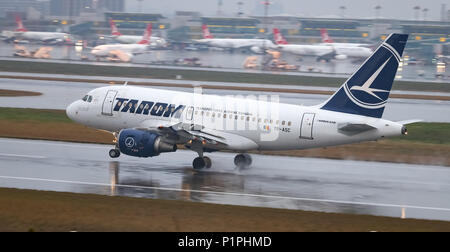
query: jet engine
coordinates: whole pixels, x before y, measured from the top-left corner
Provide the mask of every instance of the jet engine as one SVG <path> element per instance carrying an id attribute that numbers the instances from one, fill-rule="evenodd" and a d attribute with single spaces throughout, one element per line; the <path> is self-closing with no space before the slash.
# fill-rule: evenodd
<path id="1" fill-rule="evenodd" d="M 344 60 L 348 58 L 347 55 L 339 54 L 338 54 L 333 57 L 337 60 Z"/>
<path id="2" fill-rule="evenodd" d="M 262 48 L 258 46 L 252 46 L 250 49 L 251 52 L 258 54 L 262 54 L 263 52 L 263 48 Z"/>
<path id="3" fill-rule="evenodd" d="M 157 134 L 150 132 L 142 130 L 130 129 L 125 129 L 120 131 L 118 139 L 118 143 L 120 152 L 130 156 L 143 157 L 150 157 L 157 156 L 161 153 L 166 152 L 173 152 L 177 150 L 177 145 L 168 143 L 162 141 L 161 137 Z"/>

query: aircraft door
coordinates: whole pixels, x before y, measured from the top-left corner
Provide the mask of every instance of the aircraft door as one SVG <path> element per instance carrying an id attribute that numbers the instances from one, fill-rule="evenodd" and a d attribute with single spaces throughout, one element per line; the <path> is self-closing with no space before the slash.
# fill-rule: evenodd
<path id="1" fill-rule="evenodd" d="M 195 107 L 191 106 L 186 110 L 186 122 L 193 122 L 194 108 Z"/>
<path id="2" fill-rule="evenodd" d="M 113 90 L 109 90 L 106 95 L 102 106 L 102 113 L 103 115 L 112 116 L 112 113 L 114 100 L 117 94 L 117 91 Z"/>
<path id="3" fill-rule="evenodd" d="M 313 113 L 304 113 L 302 119 L 300 129 L 300 138 L 305 139 L 313 139 L 313 127 L 315 114 Z"/>

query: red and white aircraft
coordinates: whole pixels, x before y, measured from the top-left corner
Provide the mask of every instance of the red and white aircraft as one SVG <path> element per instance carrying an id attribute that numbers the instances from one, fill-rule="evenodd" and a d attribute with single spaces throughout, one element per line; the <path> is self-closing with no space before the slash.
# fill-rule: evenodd
<path id="1" fill-rule="evenodd" d="M 142 40 L 142 36 L 124 35 L 120 33 L 115 23 L 111 18 L 109 21 L 111 28 L 111 34 L 113 39 L 118 42 L 124 44 L 135 44 Z M 166 47 L 167 43 L 165 39 L 160 37 L 152 36 L 150 38 L 150 46 L 157 47 Z"/>
<path id="2" fill-rule="evenodd" d="M 17 29 L 12 33 L 14 38 L 16 38 L 33 41 L 38 41 L 48 43 L 58 43 L 69 42 L 71 41 L 70 36 L 71 35 L 67 33 L 55 32 L 46 32 L 32 31 L 28 31 L 24 26 L 22 20 L 19 16 L 16 16 Z"/>
<path id="3" fill-rule="evenodd" d="M 321 45 L 331 45 L 337 47 L 370 47 L 373 45 L 361 43 L 336 43 L 329 35 L 327 31 L 328 30 L 323 28 L 319 31 L 321 32 L 322 41 Z"/>
<path id="4" fill-rule="evenodd" d="M 262 53 L 263 48 L 270 49 L 276 48 L 272 41 L 265 39 L 246 39 L 224 38 L 214 38 L 210 32 L 206 24 L 202 25 L 203 35 L 204 39 L 197 40 L 194 42 L 201 44 L 205 44 L 209 46 L 214 47 L 234 50 L 237 49 L 248 49 L 256 53 Z"/>
<path id="5" fill-rule="evenodd" d="M 134 44 L 109 44 L 101 45 L 94 47 L 90 52 L 97 57 L 105 57 L 110 56 L 111 52 L 115 51 L 119 51 L 124 54 L 128 55 L 130 58 L 137 54 L 141 54 L 149 52 L 150 39 L 152 30 L 152 24 L 148 24 L 143 36 L 140 41 Z"/>
<path id="6" fill-rule="evenodd" d="M 363 47 L 347 46 L 335 46 L 331 44 L 316 44 L 312 45 L 296 44 L 288 44 L 286 40 L 281 33 L 277 28 L 273 29 L 275 42 L 276 42 L 278 49 L 284 52 L 291 53 L 304 56 L 318 56 L 319 58 L 328 59 L 334 58 L 335 59 L 345 59 L 349 57 L 360 58 L 366 58 L 370 56 L 373 52 L 370 48 Z"/>

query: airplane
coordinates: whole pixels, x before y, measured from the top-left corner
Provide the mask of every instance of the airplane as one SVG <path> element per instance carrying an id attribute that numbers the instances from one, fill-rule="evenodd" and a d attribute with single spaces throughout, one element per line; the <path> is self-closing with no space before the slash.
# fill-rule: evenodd
<path id="1" fill-rule="evenodd" d="M 319 43 L 319 45 L 330 45 L 336 47 L 367 47 L 369 48 L 373 46 L 371 44 L 357 43 L 336 43 L 329 35 L 327 29 L 323 28 L 321 29 L 320 30 L 322 39 L 322 43 Z"/>
<path id="2" fill-rule="evenodd" d="M 331 59 L 336 59 L 341 60 L 349 58 L 347 57 L 362 58 L 366 58 L 370 56 L 373 52 L 370 48 L 363 47 L 341 46 L 336 46 L 325 44 L 304 45 L 302 44 L 288 44 L 288 43 L 277 28 L 274 28 L 273 31 L 275 41 L 279 50 L 290 53 L 298 55 L 307 56 L 316 56 L 320 59 L 330 60 Z"/>
<path id="3" fill-rule="evenodd" d="M 109 20 L 109 21 L 111 28 L 111 34 L 113 39 L 118 42 L 124 44 L 135 44 L 139 42 L 143 38 L 140 36 L 126 35 L 121 34 L 118 29 L 116 25 L 112 19 Z M 150 45 L 154 47 L 161 48 L 166 47 L 167 43 L 165 39 L 160 37 L 152 36 L 150 36 Z"/>
<path id="4" fill-rule="evenodd" d="M 126 85 L 101 87 L 90 91 L 83 98 L 72 103 L 66 109 L 66 114 L 72 121 L 94 128 L 111 132 L 115 137 L 114 148 L 109 151 L 110 158 L 117 158 L 122 154 L 137 157 L 153 157 L 164 153 L 177 151 L 177 145 L 182 145 L 198 154 L 191 164 L 195 170 L 212 167 L 212 160 L 205 153 L 224 150 L 240 153 L 234 157 L 234 164 L 239 168 L 247 168 L 252 164 L 252 157 L 246 152 L 256 150 L 286 150 L 315 148 L 370 141 L 408 134 L 406 125 L 421 120 L 410 120 L 397 122 L 382 119 L 383 114 L 393 82 L 408 36 L 407 34 L 391 34 L 360 67 L 330 98 L 318 105 L 306 106 L 280 103 L 275 99 L 237 97 L 209 95 L 205 95 L 197 91 L 193 93 L 139 87 Z"/>
<path id="5" fill-rule="evenodd" d="M 49 44 L 63 43 L 67 43 L 71 42 L 70 35 L 71 34 L 59 32 L 48 32 L 28 31 L 24 26 L 22 20 L 20 16 L 16 16 L 17 29 L 10 35 L 14 36 L 7 39 L 10 40 L 13 38 L 18 38 L 26 40 L 43 42 Z"/>
<path id="6" fill-rule="evenodd" d="M 111 56 L 111 52 L 115 51 L 116 54 L 119 50 L 122 54 L 126 54 L 130 59 L 137 54 L 142 54 L 148 52 L 152 28 L 152 24 L 148 24 L 146 29 L 141 39 L 138 43 L 134 44 L 107 44 L 96 46 L 90 52 L 98 58 L 101 57 L 107 57 Z"/>
<path id="7" fill-rule="evenodd" d="M 268 49 L 276 47 L 273 42 L 267 39 L 247 39 L 225 38 L 214 38 L 208 29 L 207 25 L 203 24 L 202 27 L 203 35 L 203 39 L 195 40 L 195 42 L 199 44 L 204 44 L 213 47 L 228 49 L 230 50 L 247 49 L 255 53 L 263 53 L 263 48 L 268 48 Z"/>

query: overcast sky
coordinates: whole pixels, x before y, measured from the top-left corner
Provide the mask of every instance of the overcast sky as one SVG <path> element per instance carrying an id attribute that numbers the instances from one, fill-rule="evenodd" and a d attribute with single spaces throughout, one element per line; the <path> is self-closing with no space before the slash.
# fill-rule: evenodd
<path id="1" fill-rule="evenodd" d="M 375 12 L 374 7 L 379 5 L 383 8 L 380 11 L 380 16 L 388 18 L 407 19 L 414 19 L 415 15 L 414 6 L 419 6 L 423 9 L 427 8 L 427 20 L 440 20 L 441 14 L 441 5 L 446 4 L 447 11 L 450 7 L 450 0 L 345 0 L 270 0 L 273 4 L 269 9 L 269 14 L 286 14 L 311 17 L 329 16 L 333 15 L 340 16 L 343 14 L 347 17 L 353 17 L 357 18 L 364 17 L 375 17 Z M 176 10 L 189 11 L 200 11 L 204 16 L 216 15 L 219 0 L 142 0 L 142 11 L 139 8 L 138 0 L 126 0 L 126 11 L 131 12 L 161 13 L 165 15 L 172 15 Z M 264 0 L 222 0 L 223 4 L 222 9 L 224 13 L 231 16 L 238 12 L 238 2 L 243 2 L 242 9 L 244 13 L 252 15 L 257 14 L 262 14 L 261 2 Z M 339 6 L 346 6 L 344 14 Z M 420 17 L 423 18 L 423 11 L 420 11 Z"/>

